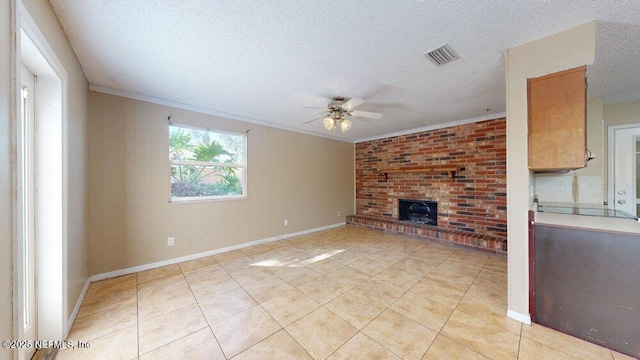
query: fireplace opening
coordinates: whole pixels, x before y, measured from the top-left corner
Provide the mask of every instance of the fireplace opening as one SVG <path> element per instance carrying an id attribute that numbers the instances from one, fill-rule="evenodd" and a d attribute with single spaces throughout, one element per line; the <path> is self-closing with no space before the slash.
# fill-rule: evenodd
<path id="1" fill-rule="evenodd" d="M 437 202 L 425 200 L 413 200 L 399 199 L 399 220 L 422 224 L 437 226 Z"/>

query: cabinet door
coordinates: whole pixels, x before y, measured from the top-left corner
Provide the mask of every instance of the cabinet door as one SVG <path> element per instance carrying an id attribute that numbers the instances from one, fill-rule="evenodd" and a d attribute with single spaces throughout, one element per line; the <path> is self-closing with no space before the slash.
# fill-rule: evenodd
<path id="1" fill-rule="evenodd" d="M 570 170 L 586 167 L 586 83 L 585 78 L 586 66 L 580 67 L 536 78 L 528 79 L 528 164 L 530 170 L 539 171 Z"/>

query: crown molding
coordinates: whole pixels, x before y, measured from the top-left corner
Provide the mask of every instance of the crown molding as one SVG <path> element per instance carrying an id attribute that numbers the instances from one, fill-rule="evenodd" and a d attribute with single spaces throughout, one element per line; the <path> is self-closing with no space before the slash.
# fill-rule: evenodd
<path id="1" fill-rule="evenodd" d="M 453 126 L 461 125 L 488 120 L 506 117 L 504 112 L 448 122 L 444 123 L 409 129 L 382 135 L 353 140 L 335 137 L 325 133 L 315 132 L 273 123 L 236 114 L 224 112 L 208 108 L 183 103 L 171 100 L 111 88 L 94 84 L 89 84 L 89 90 L 97 92 L 137 100 L 196 112 L 249 123 L 309 135 L 350 143 L 356 143 L 388 138 L 392 137 L 445 128 Z"/>
<path id="2" fill-rule="evenodd" d="M 111 88 L 94 84 L 89 84 L 89 90 L 106 94 L 142 101 L 175 108 L 211 115 L 228 119 L 236 120 L 258 125 L 315 136 L 351 143 L 354 143 L 354 140 L 335 137 L 328 134 L 302 130 L 300 129 L 273 123 L 240 115 L 220 111 L 212 109 L 183 103 L 171 100 Z"/>
<path id="3" fill-rule="evenodd" d="M 370 137 L 356 140 L 353 142 L 357 143 L 376 140 L 405 135 L 421 132 L 441 129 L 450 127 L 478 122 L 483 121 L 502 118 L 506 117 L 506 112 L 501 112 L 503 113 L 498 113 L 486 115 L 478 117 L 471 118 L 453 121 L 445 123 L 436 124 L 427 126 L 409 129 L 387 134 L 383 135 Z"/>

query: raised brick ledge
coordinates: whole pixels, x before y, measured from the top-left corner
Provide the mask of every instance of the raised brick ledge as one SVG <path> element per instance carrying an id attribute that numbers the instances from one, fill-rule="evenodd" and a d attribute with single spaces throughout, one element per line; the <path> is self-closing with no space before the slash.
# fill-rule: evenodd
<path id="1" fill-rule="evenodd" d="M 355 215 L 351 215 L 346 218 L 347 224 L 384 230 L 402 234 L 414 235 L 446 243 L 452 243 L 464 247 L 501 256 L 506 256 L 507 252 L 507 239 L 484 234 L 472 233 L 460 230 L 446 228 L 428 225 L 417 224 L 413 224 L 392 219 L 384 219 Z"/>

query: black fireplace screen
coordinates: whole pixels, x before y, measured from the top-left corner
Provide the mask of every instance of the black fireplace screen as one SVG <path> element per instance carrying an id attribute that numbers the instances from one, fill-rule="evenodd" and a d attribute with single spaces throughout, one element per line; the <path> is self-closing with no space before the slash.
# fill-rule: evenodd
<path id="1" fill-rule="evenodd" d="M 431 225 L 437 225 L 437 202 L 433 201 L 419 200 L 409 200 L 399 199 L 399 220 Z"/>

